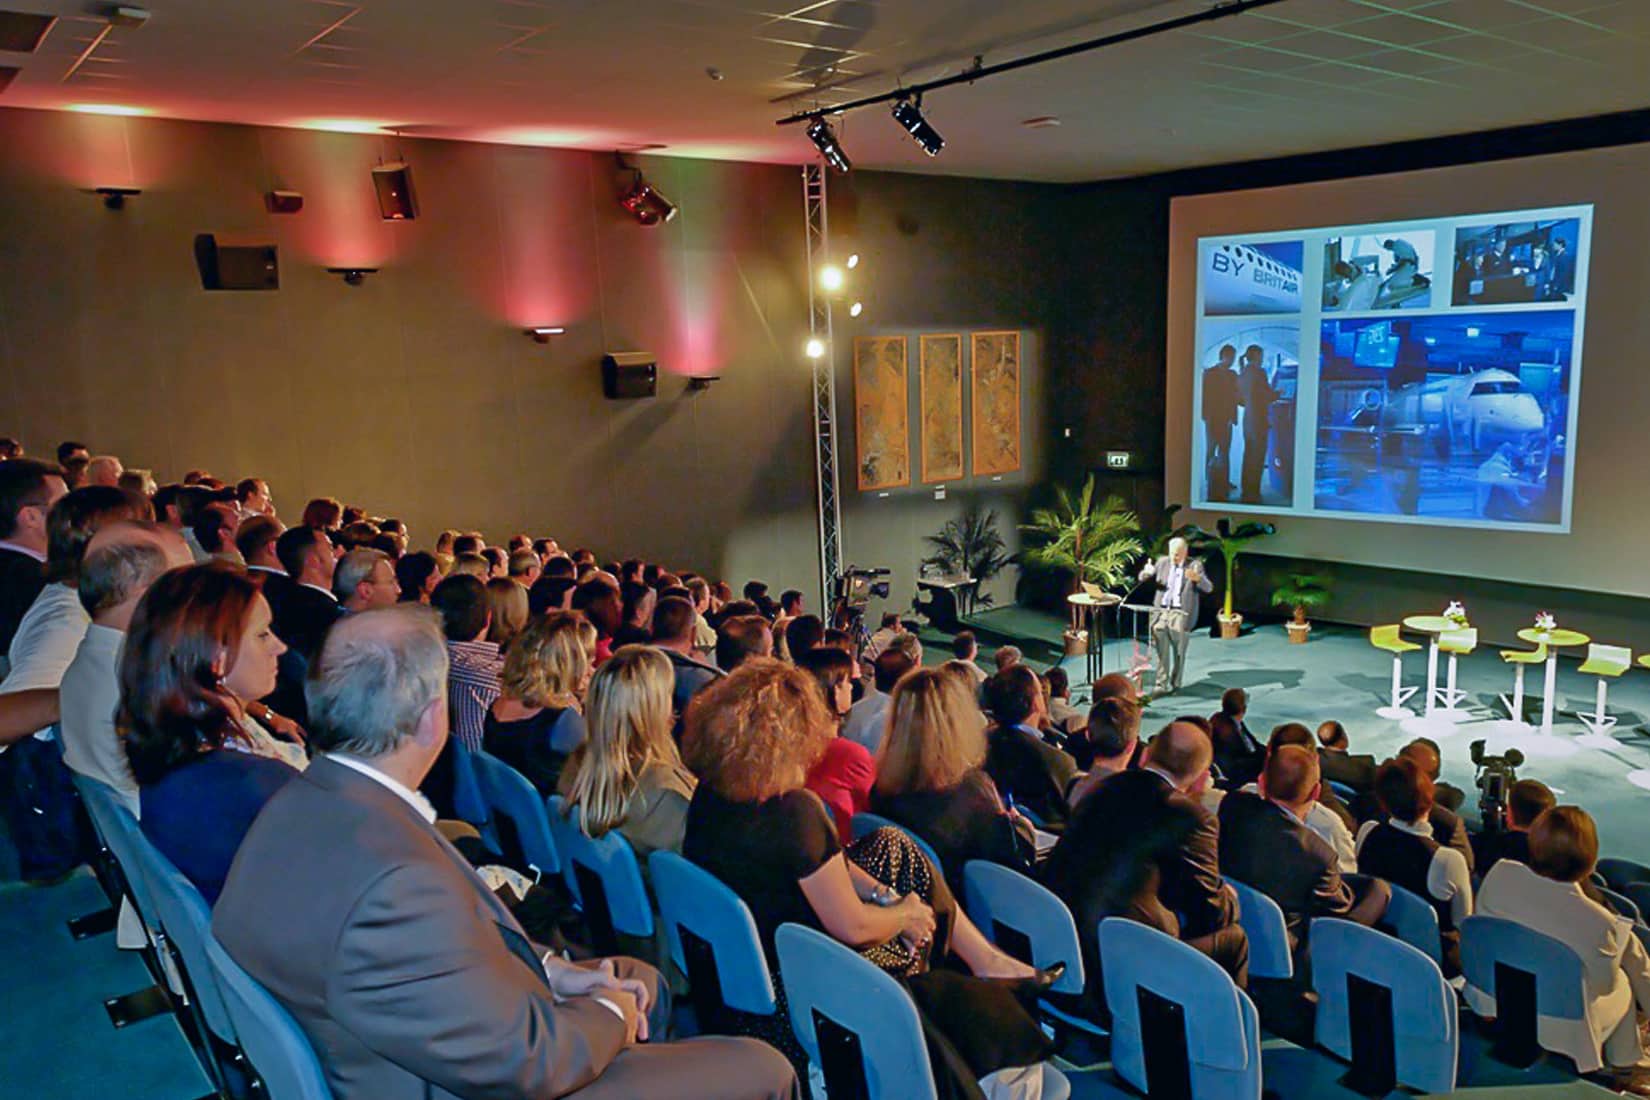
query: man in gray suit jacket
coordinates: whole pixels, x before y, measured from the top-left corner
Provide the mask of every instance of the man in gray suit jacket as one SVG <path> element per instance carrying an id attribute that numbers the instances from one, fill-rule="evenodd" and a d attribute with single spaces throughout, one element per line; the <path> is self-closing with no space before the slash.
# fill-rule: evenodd
<path id="1" fill-rule="evenodd" d="M 1212 586 L 1202 562 L 1188 560 L 1188 545 L 1185 539 L 1177 537 L 1170 540 L 1167 555 L 1147 564 L 1139 574 L 1142 581 L 1154 579 L 1157 585 L 1149 625 L 1156 655 L 1156 673 L 1153 695 L 1162 695 L 1179 689 L 1182 685 L 1185 658 L 1192 631 L 1198 623 L 1200 595 L 1212 592 Z"/>
<path id="2" fill-rule="evenodd" d="M 563 961 L 531 943 L 513 917 L 434 827 L 434 811 L 415 791 L 448 738 L 446 645 L 436 620 L 426 608 L 404 606 L 348 617 L 330 631 L 307 689 L 312 742 L 327 753 L 267 803 L 240 848 L 213 916 L 213 930 L 225 949 L 293 1014 L 314 1045 L 338 1100 L 422 1100 L 457 1097 L 584 1098 L 794 1098 L 800 1094 L 792 1067 L 773 1048 L 746 1038 L 639 1044 L 665 1028 L 669 1006 L 657 971 L 631 960 L 605 960 L 590 968 Z"/>

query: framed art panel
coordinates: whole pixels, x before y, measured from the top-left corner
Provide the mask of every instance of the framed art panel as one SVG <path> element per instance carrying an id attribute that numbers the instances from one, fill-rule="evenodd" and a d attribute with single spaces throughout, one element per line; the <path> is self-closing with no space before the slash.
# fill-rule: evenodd
<path id="1" fill-rule="evenodd" d="M 921 479 L 924 484 L 957 480 L 964 477 L 962 357 L 962 338 L 958 333 L 919 336 L 919 420 Z"/>
<path id="2" fill-rule="evenodd" d="M 907 360 L 907 342 L 904 336 L 885 337 L 857 337 L 854 341 L 854 390 L 857 485 L 862 492 L 910 485 Z"/>
<path id="3" fill-rule="evenodd" d="M 1020 333 L 1016 331 L 988 331 L 971 334 L 972 473 L 976 476 L 1001 474 L 1018 471 L 1021 467 Z"/>

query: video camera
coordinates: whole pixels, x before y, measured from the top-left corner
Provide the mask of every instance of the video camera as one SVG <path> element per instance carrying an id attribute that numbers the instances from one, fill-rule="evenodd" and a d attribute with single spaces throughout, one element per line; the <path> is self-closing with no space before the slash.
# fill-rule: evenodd
<path id="1" fill-rule="evenodd" d="M 1477 769 L 1476 784 L 1480 792 L 1479 807 L 1482 827 L 1485 832 L 1498 832 L 1504 827 L 1509 796 L 1512 785 L 1517 782 L 1516 767 L 1526 762 L 1523 753 L 1517 749 L 1509 749 L 1502 755 L 1485 754 L 1485 741 L 1481 739 L 1469 743 L 1470 759 Z"/>
<path id="2" fill-rule="evenodd" d="M 891 576 L 892 570 L 887 568 L 861 568 L 849 566 L 839 578 L 834 598 L 841 606 L 862 610 L 867 606 L 871 597 L 887 598 L 891 587 L 890 582 L 884 578 Z"/>

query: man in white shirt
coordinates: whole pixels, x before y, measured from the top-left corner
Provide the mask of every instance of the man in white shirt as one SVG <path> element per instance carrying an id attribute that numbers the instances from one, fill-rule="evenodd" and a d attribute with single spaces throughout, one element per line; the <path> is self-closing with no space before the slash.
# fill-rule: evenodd
<path id="1" fill-rule="evenodd" d="M 119 703 L 118 661 L 125 635 L 137 605 L 154 580 L 166 570 L 190 565 L 192 560 L 180 536 L 168 528 L 148 522 L 121 522 L 104 526 L 92 539 L 79 572 L 78 597 L 91 618 L 86 634 L 62 678 L 60 727 L 65 763 L 72 770 L 99 780 L 121 793 L 134 816 L 140 816 L 138 794 L 114 720 Z"/>
<path id="2" fill-rule="evenodd" d="M 916 666 L 910 657 L 897 649 L 890 648 L 875 659 L 874 685 L 861 699 L 853 704 L 843 722 L 840 736 L 861 745 L 874 754 L 878 751 L 886 731 L 890 698 L 889 694 L 899 679 Z"/>

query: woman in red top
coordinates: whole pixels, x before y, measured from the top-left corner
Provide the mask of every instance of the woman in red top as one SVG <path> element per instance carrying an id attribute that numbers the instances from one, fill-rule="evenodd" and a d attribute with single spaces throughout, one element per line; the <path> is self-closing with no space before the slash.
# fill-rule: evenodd
<path id="1" fill-rule="evenodd" d="M 807 776 L 805 787 L 819 796 L 829 809 L 839 836 L 845 842 L 852 839 L 850 823 L 853 815 L 867 809 L 876 771 L 873 755 L 863 746 L 839 735 L 835 737 Z M 798 666 L 812 675 L 821 688 L 828 709 L 839 728 L 852 703 L 852 684 L 856 671 L 852 658 L 841 649 L 817 647 L 794 658 Z"/>

